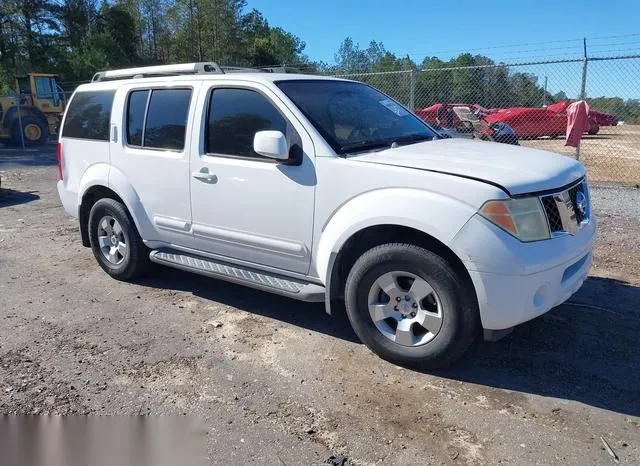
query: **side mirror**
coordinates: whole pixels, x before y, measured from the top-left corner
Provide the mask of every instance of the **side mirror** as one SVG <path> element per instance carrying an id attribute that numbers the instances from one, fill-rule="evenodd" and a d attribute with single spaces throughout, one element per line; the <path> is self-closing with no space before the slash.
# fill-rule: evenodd
<path id="1" fill-rule="evenodd" d="M 256 153 L 265 157 L 284 161 L 289 159 L 289 150 L 286 138 L 281 131 L 267 130 L 256 132 L 254 136 L 253 148 Z"/>

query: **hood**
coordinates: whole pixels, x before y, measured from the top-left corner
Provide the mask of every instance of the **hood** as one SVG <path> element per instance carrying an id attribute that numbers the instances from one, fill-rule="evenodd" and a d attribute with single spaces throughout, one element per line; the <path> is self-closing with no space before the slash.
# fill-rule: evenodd
<path id="1" fill-rule="evenodd" d="M 449 174 L 483 181 L 498 186 L 512 195 L 557 189 L 573 182 L 586 174 L 583 165 L 570 157 L 540 150 L 506 144 L 456 138 L 450 138 L 424 142 L 376 152 L 371 152 L 349 156 L 349 160 L 425 170 Z"/>

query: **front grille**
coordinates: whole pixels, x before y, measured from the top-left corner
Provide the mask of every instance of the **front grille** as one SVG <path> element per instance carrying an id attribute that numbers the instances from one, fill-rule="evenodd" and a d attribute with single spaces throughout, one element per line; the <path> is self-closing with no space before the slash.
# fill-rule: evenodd
<path id="1" fill-rule="evenodd" d="M 585 180 L 583 180 L 567 189 L 553 194 L 541 196 L 540 199 L 546 214 L 552 237 L 568 234 L 576 234 L 583 226 L 589 222 L 590 209 L 588 191 Z"/>
<path id="2" fill-rule="evenodd" d="M 546 196 L 541 198 L 542 204 L 544 208 L 546 214 L 550 229 L 552 233 L 559 232 L 563 230 L 562 221 L 555 201 L 552 196 Z"/>

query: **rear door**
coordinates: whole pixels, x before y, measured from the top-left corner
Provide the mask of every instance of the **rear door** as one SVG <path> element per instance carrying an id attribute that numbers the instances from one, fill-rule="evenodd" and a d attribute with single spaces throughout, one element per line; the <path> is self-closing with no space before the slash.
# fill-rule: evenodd
<path id="1" fill-rule="evenodd" d="M 189 141 L 186 136 L 191 130 L 193 108 L 199 84 L 195 82 L 175 83 L 155 83 L 151 85 L 127 85 L 120 88 L 114 102 L 114 109 L 111 124 L 111 161 L 110 184 L 129 183 L 135 191 L 152 227 L 152 231 L 144 234 L 144 240 L 157 240 L 180 245 L 189 245 L 191 216 L 189 192 Z"/>

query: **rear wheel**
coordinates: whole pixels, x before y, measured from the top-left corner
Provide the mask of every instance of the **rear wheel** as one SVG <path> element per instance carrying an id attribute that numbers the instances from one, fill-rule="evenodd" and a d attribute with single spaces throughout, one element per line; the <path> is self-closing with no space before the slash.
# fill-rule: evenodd
<path id="1" fill-rule="evenodd" d="M 16 145 L 22 145 L 23 140 L 26 147 L 43 144 L 49 140 L 49 134 L 47 122 L 35 116 L 25 116 L 20 119 L 15 120 L 12 127 L 12 142 Z"/>
<path id="2" fill-rule="evenodd" d="M 382 358 L 398 364 L 434 369 L 449 365 L 459 358 L 473 343 L 478 333 L 479 325 L 479 315 L 474 295 L 468 288 L 467 281 L 459 277 L 448 262 L 433 252 L 410 244 L 386 244 L 371 249 L 358 259 L 349 273 L 345 290 L 347 314 L 356 334 L 368 347 Z"/>
<path id="3" fill-rule="evenodd" d="M 144 274 L 150 266 L 149 253 L 125 207 L 118 201 L 111 199 L 101 199 L 92 206 L 89 217 L 89 239 L 94 256 L 104 271 L 114 278 L 121 280 L 129 280 Z"/>

